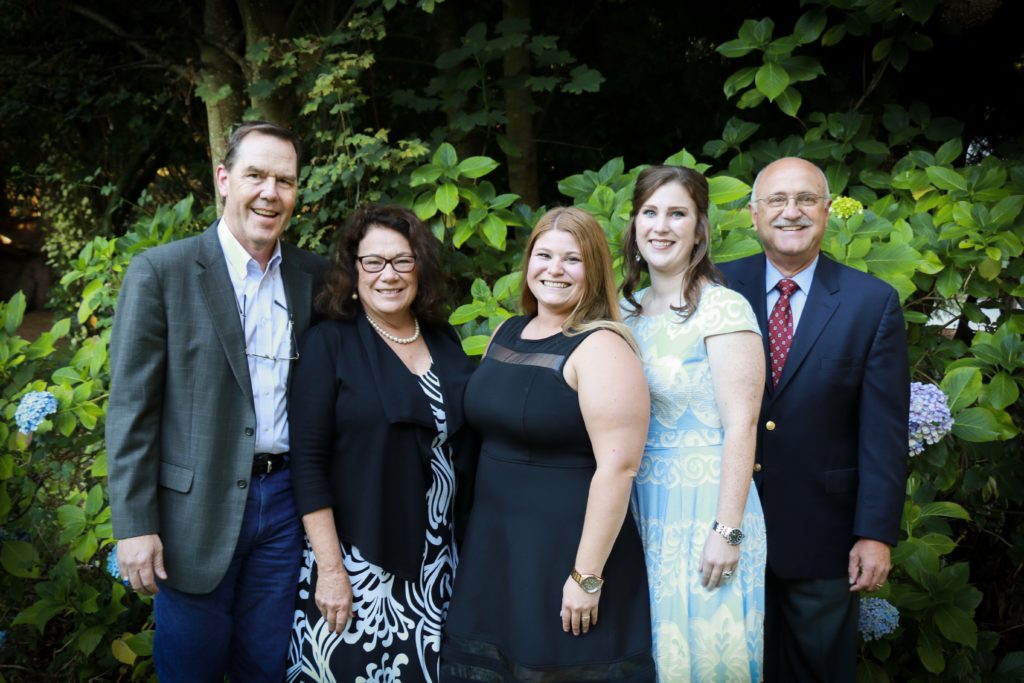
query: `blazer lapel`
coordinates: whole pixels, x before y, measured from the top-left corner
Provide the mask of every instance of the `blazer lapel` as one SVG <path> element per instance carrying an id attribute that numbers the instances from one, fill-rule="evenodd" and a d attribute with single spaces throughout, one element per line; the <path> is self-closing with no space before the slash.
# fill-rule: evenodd
<path id="1" fill-rule="evenodd" d="M 252 405 L 254 401 L 245 348 L 244 331 L 239 317 L 237 301 L 216 231 L 216 221 L 199 238 L 196 261 L 199 267 L 198 280 L 212 324 L 220 340 L 225 356 L 244 395 Z"/>
<path id="2" fill-rule="evenodd" d="M 308 328 L 310 323 L 312 304 L 313 275 L 299 267 L 294 252 L 298 250 L 290 244 L 282 242 L 282 250 L 281 273 L 288 307 L 293 320 L 294 329 L 297 336 L 301 336 Z"/>
<path id="3" fill-rule="evenodd" d="M 800 318 L 779 384 L 775 389 L 776 396 L 782 392 L 800 367 L 839 305 L 837 271 L 835 262 L 820 254 L 811 289 Z"/>

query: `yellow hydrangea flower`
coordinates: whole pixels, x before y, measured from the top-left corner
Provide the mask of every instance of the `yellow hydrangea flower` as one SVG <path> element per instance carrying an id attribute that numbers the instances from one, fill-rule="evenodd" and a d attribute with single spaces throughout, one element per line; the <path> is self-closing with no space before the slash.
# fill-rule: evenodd
<path id="1" fill-rule="evenodd" d="M 863 212 L 864 208 L 862 204 L 858 200 L 845 196 L 838 196 L 833 200 L 830 211 L 834 215 L 845 220 L 855 215 Z"/>

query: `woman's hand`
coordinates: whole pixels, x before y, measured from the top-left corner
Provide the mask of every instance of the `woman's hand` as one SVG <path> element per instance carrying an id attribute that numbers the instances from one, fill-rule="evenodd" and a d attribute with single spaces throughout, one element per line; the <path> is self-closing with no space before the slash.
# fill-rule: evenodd
<path id="1" fill-rule="evenodd" d="M 572 631 L 575 636 L 588 632 L 592 626 L 596 626 L 598 619 L 598 605 L 600 597 L 600 590 L 595 593 L 586 593 L 570 576 L 563 587 L 563 597 L 560 615 L 564 632 Z"/>
<path id="2" fill-rule="evenodd" d="M 324 571 L 318 571 L 315 593 L 315 602 L 325 620 L 329 632 L 340 634 L 346 629 L 349 620 L 352 615 L 352 590 L 347 571 L 343 568 Z"/>
<path id="3" fill-rule="evenodd" d="M 740 554 L 740 545 L 730 545 L 719 534 L 712 530 L 708 532 L 708 536 L 703 548 L 699 570 L 702 574 L 701 585 L 710 590 L 714 590 L 724 583 L 730 580 L 738 565 Z"/>

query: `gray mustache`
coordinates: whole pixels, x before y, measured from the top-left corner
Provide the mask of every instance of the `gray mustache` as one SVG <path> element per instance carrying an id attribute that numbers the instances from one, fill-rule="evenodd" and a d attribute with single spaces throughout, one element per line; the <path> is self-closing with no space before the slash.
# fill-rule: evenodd
<path id="1" fill-rule="evenodd" d="M 805 216 L 802 216 L 798 219 L 791 219 L 777 218 L 771 222 L 772 227 L 780 228 L 788 226 L 812 227 L 814 223 L 811 219 Z"/>

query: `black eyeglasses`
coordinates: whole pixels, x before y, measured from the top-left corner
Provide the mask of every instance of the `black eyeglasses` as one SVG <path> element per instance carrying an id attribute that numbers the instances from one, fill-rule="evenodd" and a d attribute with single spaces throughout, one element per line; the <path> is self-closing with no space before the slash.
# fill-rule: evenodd
<path id="1" fill-rule="evenodd" d="M 257 358 L 274 362 L 279 361 L 293 361 L 298 360 L 299 356 L 297 349 L 297 341 L 294 329 L 294 319 L 287 306 L 275 300 L 273 304 L 285 310 L 288 316 L 288 332 L 290 339 L 290 351 L 289 355 L 284 357 L 273 355 L 262 354 L 250 351 L 246 342 L 245 353 L 247 357 Z M 245 328 L 246 308 L 247 298 L 243 295 L 243 300 L 239 312 L 242 322 L 243 332 Z"/>
<path id="2" fill-rule="evenodd" d="M 408 273 L 413 271 L 416 264 L 416 260 L 415 256 L 409 255 L 402 255 L 389 259 L 376 255 L 356 256 L 356 260 L 360 263 L 365 272 L 370 273 L 377 273 L 382 271 L 389 263 L 395 271 L 401 273 Z"/>
<path id="3" fill-rule="evenodd" d="M 764 198 L 755 200 L 764 204 L 771 209 L 780 209 L 788 205 L 791 199 L 795 201 L 796 205 L 801 208 L 809 208 L 818 204 L 824 197 L 811 193 L 802 193 L 791 196 L 783 194 L 777 194 Z"/>

